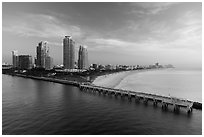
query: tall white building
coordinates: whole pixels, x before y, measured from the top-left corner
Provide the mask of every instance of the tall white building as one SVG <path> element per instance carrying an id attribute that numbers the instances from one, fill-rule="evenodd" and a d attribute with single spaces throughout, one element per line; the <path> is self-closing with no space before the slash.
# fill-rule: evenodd
<path id="1" fill-rule="evenodd" d="M 74 69 L 75 63 L 75 43 L 72 39 L 71 36 L 65 36 L 65 38 L 63 40 L 63 64 L 65 69 Z"/>

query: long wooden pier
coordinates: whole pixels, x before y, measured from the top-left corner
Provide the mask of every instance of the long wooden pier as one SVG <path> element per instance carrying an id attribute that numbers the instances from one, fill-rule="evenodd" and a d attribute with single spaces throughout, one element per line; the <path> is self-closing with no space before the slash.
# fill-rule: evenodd
<path id="1" fill-rule="evenodd" d="M 186 111 L 188 114 L 192 112 L 192 110 L 193 102 L 185 99 L 182 99 L 173 97 L 169 97 L 153 94 L 138 92 L 128 90 L 116 89 L 104 87 L 93 85 L 87 84 L 83 84 L 83 83 L 79 85 L 80 90 L 82 90 L 96 92 L 104 94 L 113 95 L 117 97 L 117 96 L 121 96 L 121 98 L 125 97 L 126 96 L 130 100 L 134 98 L 136 102 L 141 100 L 146 104 L 149 102 L 147 101 L 152 101 L 154 106 L 157 106 L 158 103 L 160 103 L 162 107 L 162 109 L 166 110 L 168 109 L 168 105 L 172 105 L 174 109 L 174 112 L 178 112 L 180 109 L 180 107 L 182 107 L 186 108 Z"/>

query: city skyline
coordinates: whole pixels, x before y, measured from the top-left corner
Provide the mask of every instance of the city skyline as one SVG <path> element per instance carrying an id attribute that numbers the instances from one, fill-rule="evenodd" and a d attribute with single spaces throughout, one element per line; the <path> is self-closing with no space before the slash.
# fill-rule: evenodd
<path id="1" fill-rule="evenodd" d="M 86 45 L 89 50 L 89 57 L 90 63 L 111 64 L 139 64 L 143 65 L 152 64 L 152 62 L 159 62 L 162 64 L 172 64 L 177 67 L 185 67 L 189 68 L 193 67 L 197 68 L 201 68 L 202 57 L 202 53 L 201 49 L 202 45 L 201 32 L 202 27 L 201 14 L 201 3 L 140 3 L 137 2 L 133 3 L 3 3 L 2 23 L 3 31 L 3 62 L 11 63 L 11 51 L 18 50 L 20 54 L 28 54 L 34 57 L 35 51 L 27 49 L 32 49 L 36 46 L 36 42 L 43 40 L 48 41 L 48 44 L 51 49 L 50 53 L 54 60 L 54 65 L 63 63 L 63 52 L 62 40 L 65 35 L 71 35 L 76 42 L 75 53 L 77 53 L 80 45 Z M 13 10 L 17 11 L 15 13 L 11 12 Z M 9 40 L 11 37 L 13 40 Z"/>

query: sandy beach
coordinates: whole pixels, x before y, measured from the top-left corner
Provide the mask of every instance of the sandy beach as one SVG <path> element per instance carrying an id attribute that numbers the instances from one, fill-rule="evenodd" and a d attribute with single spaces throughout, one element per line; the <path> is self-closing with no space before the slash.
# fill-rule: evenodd
<path id="1" fill-rule="evenodd" d="M 106 87 L 112 88 L 116 88 L 120 83 L 123 80 L 130 75 L 134 73 L 140 73 L 138 72 L 149 71 L 147 70 L 137 70 L 133 71 L 126 71 L 114 73 L 100 76 L 97 77 L 93 82 L 94 85 Z"/>
<path id="2" fill-rule="evenodd" d="M 105 75 L 99 76 L 93 81 L 93 84 L 99 86 L 114 88 L 115 87 L 126 77 L 131 73 L 133 72 L 129 71 L 125 71 L 123 72 L 119 72 Z"/>
<path id="3" fill-rule="evenodd" d="M 124 79 L 125 81 L 125 78 L 134 73 L 134 74 L 137 73 L 149 71 L 155 71 L 160 69 L 144 69 L 142 70 L 126 71 L 114 73 L 100 76 L 97 77 L 93 82 L 94 85 L 106 87 L 112 88 L 116 88 L 123 89 L 120 84 Z"/>

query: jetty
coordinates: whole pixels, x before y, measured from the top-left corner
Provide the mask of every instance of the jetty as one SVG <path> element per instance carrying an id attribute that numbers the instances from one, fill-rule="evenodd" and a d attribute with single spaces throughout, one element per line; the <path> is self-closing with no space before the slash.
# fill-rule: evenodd
<path id="1" fill-rule="evenodd" d="M 132 91 L 128 90 L 116 89 L 104 87 L 88 84 L 83 83 L 79 85 L 80 90 L 84 91 L 88 91 L 97 92 L 101 94 L 113 95 L 117 97 L 118 96 L 120 96 L 122 98 L 126 97 L 130 100 L 135 99 L 135 101 L 139 101 L 141 100 L 146 104 L 149 102 L 147 101 L 152 101 L 154 106 L 157 106 L 159 102 L 160 103 L 162 107 L 162 109 L 167 110 L 169 105 L 172 105 L 174 110 L 174 112 L 178 112 L 181 107 L 182 107 L 186 108 L 186 112 L 189 114 L 192 112 L 193 102 L 185 99 L 179 99 L 181 98 L 163 96 L 154 94 L 139 92 Z"/>

